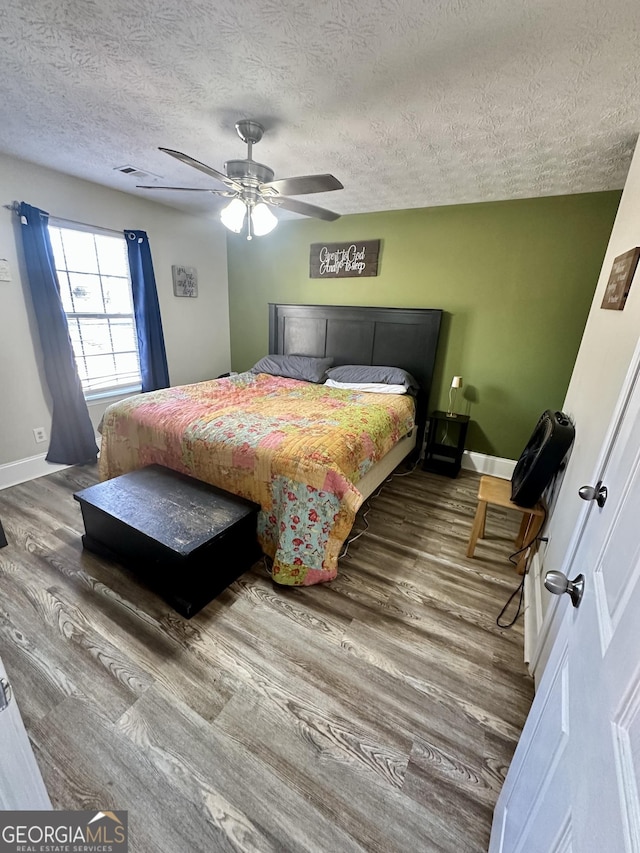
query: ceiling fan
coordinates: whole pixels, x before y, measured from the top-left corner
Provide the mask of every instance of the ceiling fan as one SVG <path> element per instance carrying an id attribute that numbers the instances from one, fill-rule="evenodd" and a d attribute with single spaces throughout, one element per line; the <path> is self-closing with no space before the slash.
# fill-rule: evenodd
<path id="1" fill-rule="evenodd" d="M 277 224 L 277 219 L 269 207 L 280 208 L 307 216 L 329 221 L 338 219 L 341 214 L 285 196 L 290 195 L 299 195 L 343 189 L 343 184 L 330 174 L 308 175 L 274 180 L 274 170 L 252 159 L 252 148 L 263 136 L 264 128 L 259 122 L 244 118 L 235 124 L 236 131 L 248 148 L 246 160 L 230 160 L 225 163 L 225 174 L 181 152 L 161 147 L 160 150 L 212 177 L 223 185 L 226 189 L 212 189 L 138 185 L 139 188 L 157 190 L 174 190 L 192 192 L 206 192 L 232 199 L 221 212 L 221 220 L 228 229 L 239 234 L 242 230 L 246 219 L 247 239 L 269 233 Z"/>

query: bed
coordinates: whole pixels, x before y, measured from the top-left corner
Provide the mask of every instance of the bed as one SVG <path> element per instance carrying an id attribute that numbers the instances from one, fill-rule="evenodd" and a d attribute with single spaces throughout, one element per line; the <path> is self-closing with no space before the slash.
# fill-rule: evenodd
<path id="1" fill-rule="evenodd" d="M 311 585 L 335 578 L 340 551 L 362 502 L 408 454 L 420 452 L 441 318 L 440 310 L 270 304 L 269 309 L 269 352 L 333 358 L 334 365 L 385 365 L 404 368 L 416 378 L 420 387 L 416 399 L 406 395 L 365 394 L 261 373 L 248 372 L 211 381 L 150 392 L 113 404 L 105 414 L 99 466 L 101 479 L 108 479 L 151 464 L 162 464 L 259 503 L 258 537 L 264 552 L 273 559 L 272 579 L 284 585 Z"/>

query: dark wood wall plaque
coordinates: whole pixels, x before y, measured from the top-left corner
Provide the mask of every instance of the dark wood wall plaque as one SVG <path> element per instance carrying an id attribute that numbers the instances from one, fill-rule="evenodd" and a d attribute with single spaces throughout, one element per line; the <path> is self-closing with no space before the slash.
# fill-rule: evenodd
<path id="1" fill-rule="evenodd" d="M 380 244 L 379 240 L 356 241 L 340 243 L 316 243 L 311 245 L 310 252 L 310 278 L 361 277 L 378 275 L 378 261 Z"/>
<path id="2" fill-rule="evenodd" d="M 623 310 L 628 296 L 640 255 L 640 247 L 637 247 L 615 258 L 605 292 L 601 308 L 606 309 Z"/>

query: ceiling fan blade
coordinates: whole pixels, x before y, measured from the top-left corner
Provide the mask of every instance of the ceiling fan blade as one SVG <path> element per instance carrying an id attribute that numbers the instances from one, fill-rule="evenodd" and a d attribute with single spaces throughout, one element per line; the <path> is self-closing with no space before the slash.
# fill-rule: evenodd
<path id="1" fill-rule="evenodd" d="M 299 195 L 338 190 L 344 188 L 341 182 L 331 174 L 321 174 L 317 175 L 308 175 L 281 179 L 262 184 L 259 190 L 273 190 L 282 195 Z"/>
<path id="2" fill-rule="evenodd" d="M 340 218 L 340 214 L 334 212 L 326 209 L 290 198 L 264 196 L 263 200 L 272 205 L 278 207 L 304 215 L 329 221 L 332 221 Z"/>
<path id="3" fill-rule="evenodd" d="M 229 178 L 224 174 L 205 164 L 181 152 L 166 148 L 160 147 L 159 149 L 182 162 L 195 168 L 212 177 L 226 185 L 238 191 L 242 189 L 242 185 Z"/>
<path id="4" fill-rule="evenodd" d="M 232 191 L 187 187 L 178 187 L 154 185 L 136 185 L 137 188 L 156 190 L 186 191 L 189 192 L 203 192 L 217 195 L 230 196 L 234 194 Z"/>

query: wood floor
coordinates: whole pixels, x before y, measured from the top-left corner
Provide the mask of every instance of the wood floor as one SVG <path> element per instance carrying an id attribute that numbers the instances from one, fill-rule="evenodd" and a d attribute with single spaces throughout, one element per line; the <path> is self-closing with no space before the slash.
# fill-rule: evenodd
<path id="1" fill-rule="evenodd" d="M 508 560 L 519 518 L 490 509 L 486 541 L 480 541 L 473 561 L 464 556 L 475 505 L 478 477 L 464 472 L 455 481 L 418 471 L 392 480 L 372 502 L 369 532 L 352 544 L 335 581 L 327 585 L 294 589 L 276 588 L 260 562 L 191 621 L 184 620 L 126 571 L 81 549 L 81 515 L 72 493 L 97 481 L 95 468 L 74 468 L 0 492 L 0 514 L 10 545 L 0 551 L 0 648 L 54 808 L 127 809 L 133 853 L 197 853 L 207 851 L 372 851 L 408 853 L 486 851 L 493 808 L 532 698 L 533 686 L 523 664 L 521 621 L 508 631 L 495 626 L 496 615 L 519 580 Z"/>

